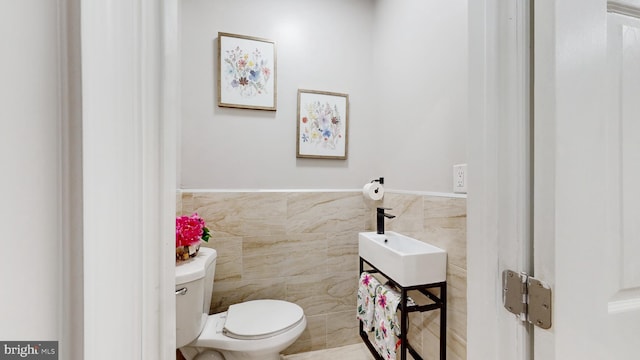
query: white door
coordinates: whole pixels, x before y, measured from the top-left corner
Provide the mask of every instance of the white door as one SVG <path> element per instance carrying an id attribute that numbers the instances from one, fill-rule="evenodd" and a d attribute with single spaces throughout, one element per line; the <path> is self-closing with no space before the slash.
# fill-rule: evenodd
<path id="1" fill-rule="evenodd" d="M 640 19 L 640 2 L 636 0 L 624 3 L 601 0 L 536 1 L 535 20 L 535 85 L 534 258 L 535 276 L 550 283 L 553 289 L 553 325 L 550 330 L 535 329 L 535 360 L 625 360 L 640 359 L 640 196 Z"/>

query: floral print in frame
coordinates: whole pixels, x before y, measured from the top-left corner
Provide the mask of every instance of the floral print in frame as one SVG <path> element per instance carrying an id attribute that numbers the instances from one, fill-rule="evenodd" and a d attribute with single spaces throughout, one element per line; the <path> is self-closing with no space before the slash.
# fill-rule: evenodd
<path id="1" fill-rule="evenodd" d="M 218 32 L 218 106 L 275 111 L 277 98 L 276 88 L 276 50 L 274 41 L 261 38 Z"/>
<path id="2" fill-rule="evenodd" d="M 299 89 L 298 94 L 297 131 L 297 158 L 347 159 L 348 131 L 348 116 L 349 98 L 347 94 Z"/>

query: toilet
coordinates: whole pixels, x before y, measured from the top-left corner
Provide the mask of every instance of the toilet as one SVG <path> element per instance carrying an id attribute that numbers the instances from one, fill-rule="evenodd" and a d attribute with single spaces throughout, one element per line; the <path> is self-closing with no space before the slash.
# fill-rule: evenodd
<path id="1" fill-rule="evenodd" d="M 187 360 L 280 360 L 280 352 L 292 344 L 302 333 L 306 327 L 306 318 L 301 307 L 290 302 L 279 300 L 255 300 L 231 305 L 226 312 L 208 315 L 211 302 L 217 253 L 215 249 L 201 248 L 196 257 L 176 265 L 176 345 Z"/>

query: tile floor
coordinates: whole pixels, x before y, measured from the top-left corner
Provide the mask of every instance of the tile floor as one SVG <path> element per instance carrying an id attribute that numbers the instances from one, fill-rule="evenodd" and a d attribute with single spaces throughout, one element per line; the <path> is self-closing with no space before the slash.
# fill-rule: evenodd
<path id="1" fill-rule="evenodd" d="M 373 358 L 364 344 L 355 344 L 334 348 L 289 355 L 281 355 L 281 360 L 375 360 Z M 176 350 L 176 360 L 184 360 L 184 358 L 180 352 Z"/>
<path id="2" fill-rule="evenodd" d="M 341 347 L 315 351 L 284 356 L 281 358 L 284 360 L 374 360 L 365 344 L 359 344 L 349 345 Z"/>

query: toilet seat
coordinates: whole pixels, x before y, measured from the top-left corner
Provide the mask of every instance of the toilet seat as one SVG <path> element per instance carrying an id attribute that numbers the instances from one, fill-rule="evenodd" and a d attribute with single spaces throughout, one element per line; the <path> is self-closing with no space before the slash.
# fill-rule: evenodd
<path id="1" fill-rule="evenodd" d="M 272 337 L 288 331 L 299 324 L 304 318 L 304 313 L 301 307 L 295 304 L 289 302 L 278 300 L 255 300 L 231 305 L 227 312 L 226 319 L 223 330 L 223 334 L 231 338 L 243 340 L 254 340 Z"/>

